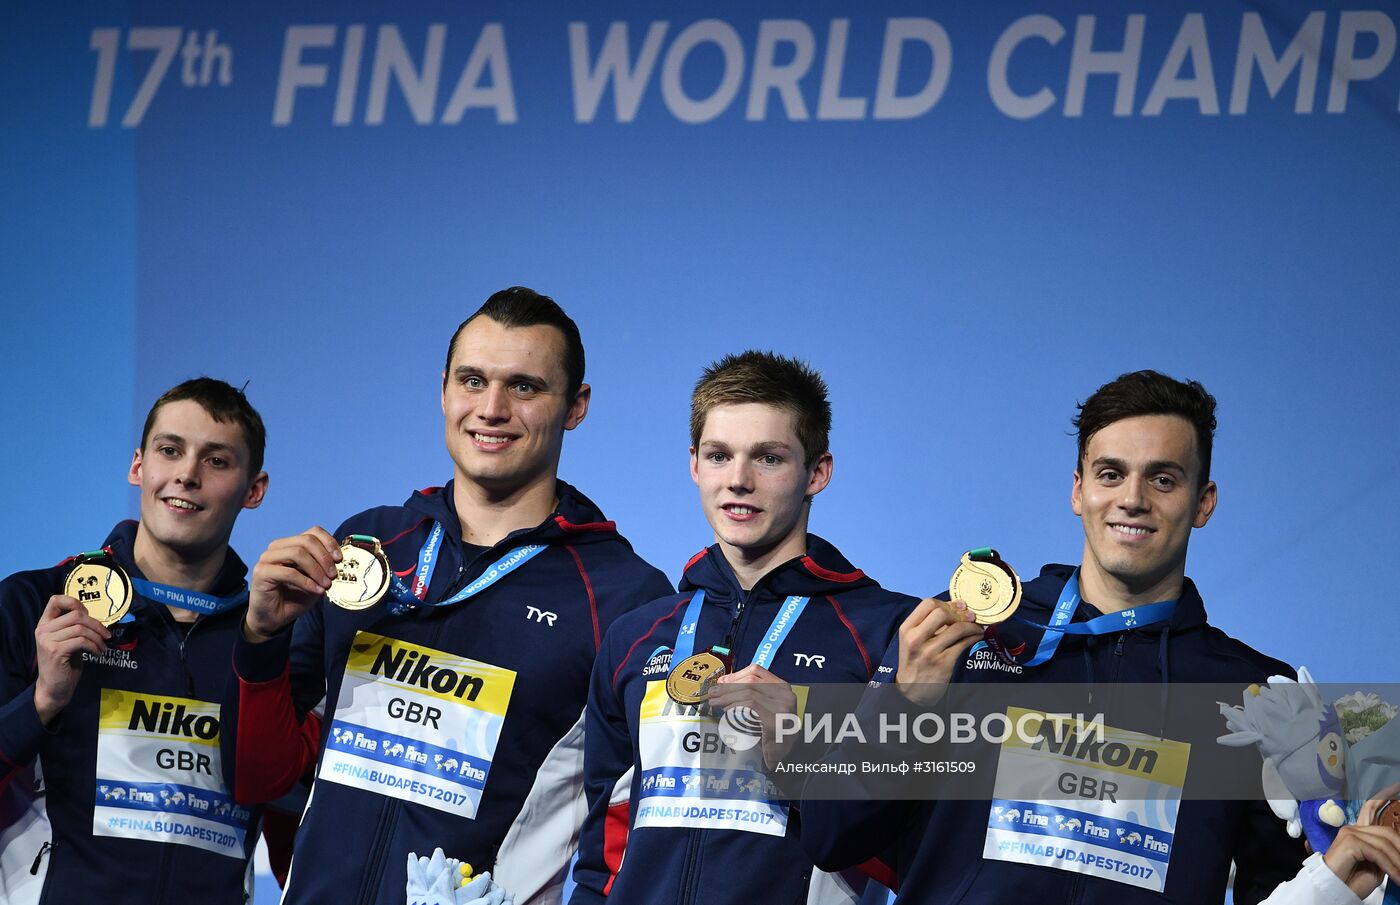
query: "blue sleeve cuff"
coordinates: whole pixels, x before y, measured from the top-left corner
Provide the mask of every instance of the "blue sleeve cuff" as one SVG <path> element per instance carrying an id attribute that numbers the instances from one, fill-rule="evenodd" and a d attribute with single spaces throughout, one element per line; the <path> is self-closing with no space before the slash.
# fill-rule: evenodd
<path id="1" fill-rule="evenodd" d="M 57 734 L 57 727 L 63 717 L 61 712 L 55 719 L 55 727 L 46 727 L 41 720 L 34 704 L 35 687 L 33 682 L 0 710 L 0 762 L 9 761 L 10 766 L 21 766 L 32 762 L 38 755 L 46 739 Z M 0 774 L 6 773 L 8 769 L 0 769 Z"/>
<path id="2" fill-rule="evenodd" d="M 280 677 L 288 667 L 292 635 L 291 626 L 287 626 L 263 643 L 253 643 L 245 638 L 241 628 L 237 635 L 233 650 L 233 662 L 239 680 L 255 683 L 271 681 Z"/>

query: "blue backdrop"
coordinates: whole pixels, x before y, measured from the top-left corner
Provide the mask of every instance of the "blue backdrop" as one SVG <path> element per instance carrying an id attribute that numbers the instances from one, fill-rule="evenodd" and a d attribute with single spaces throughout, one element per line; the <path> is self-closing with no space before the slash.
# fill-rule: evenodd
<path id="1" fill-rule="evenodd" d="M 1394 1 L 1353 10 L 1291 2 L 1123 5 L 1089 0 L 974 4 L 895 2 L 297 3 L 9 4 L 0 33 L 0 287 L 5 307 L 2 460 L 10 481 L 0 572 L 48 564 L 94 544 L 137 504 L 123 477 L 147 406 L 163 388 L 202 372 L 247 385 L 269 428 L 267 504 L 240 520 L 234 542 L 251 562 L 269 540 L 448 479 L 437 394 L 446 342 L 454 326 L 494 289 L 521 282 L 555 296 L 583 326 L 595 404 L 567 445 L 563 473 L 597 499 L 645 555 L 671 574 L 710 538 L 687 477 L 687 394 L 702 364 L 726 352 L 759 346 L 805 357 L 824 371 L 833 389 L 835 481 L 817 503 L 812 526 L 887 585 L 919 594 L 940 591 L 962 549 L 992 543 L 1025 572 L 1080 555 L 1081 529 L 1069 510 L 1074 403 L 1120 372 L 1149 366 L 1203 381 L 1221 400 L 1215 468 L 1222 504 L 1193 546 L 1190 567 L 1219 626 L 1331 682 L 1396 680 L 1389 653 L 1400 625 L 1389 587 L 1400 530 L 1400 376 L 1395 363 L 1400 212 L 1400 78 Z"/>
<path id="2" fill-rule="evenodd" d="M 1282 2 L 1245 6 L 1160 3 L 1139 14 L 1112 3 L 793 3 L 757 4 L 115 4 L 9 7 L 3 32 L 3 294 L 7 317 L 3 453 L 11 484 L 3 570 L 47 564 L 92 544 L 136 503 L 123 478 L 145 408 L 164 387 L 201 372 L 243 383 L 270 426 L 268 503 L 242 519 L 234 540 L 251 561 L 268 540 L 448 478 L 437 397 L 446 338 L 491 290 L 521 282 L 556 296 L 584 328 L 595 406 L 567 446 L 563 474 L 597 498 L 647 556 L 671 573 L 709 538 L 686 474 L 687 392 L 703 362 L 751 345 L 804 356 L 825 372 L 834 390 L 836 479 L 817 504 L 813 526 L 886 584 L 921 594 L 939 589 L 962 548 L 991 542 L 1024 571 L 1079 555 L 1080 528 L 1068 508 L 1074 403 L 1121 371 L 1149 366 L 1202 380 L 1221 400 L 1216 467 L 1222 502 L 1189 563 L 1216 622 L 1264 649 L 1335 680 L 1394 678 L 1365 641 L 1395 636 L 1399 621 L 1383 581 L 1394 568 L 1400 494 L 1395 235 L 1400 234 L 1400 64 L 1395 55 L 1396 4 L 1361 13 Z"/>

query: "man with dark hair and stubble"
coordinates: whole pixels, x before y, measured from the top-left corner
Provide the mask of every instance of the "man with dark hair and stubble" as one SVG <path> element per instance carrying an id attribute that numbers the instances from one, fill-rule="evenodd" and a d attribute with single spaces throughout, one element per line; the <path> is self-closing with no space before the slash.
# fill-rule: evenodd
<path id="1" fill-rule="evenodd" d="M 269 482 L 263 466 L 266 429 L 242 392 L 219 380 L 203 377 L 181 383 L 157 399 L 147 417 L 126 478 L 140 489 L 140 520 L 119 522 L 105 540 L 74 538 L 74 547 L 88 550 L 47 569 L 16 573 L 0 584 L 0 889 L 0 900 L 14 905 L 33 902 L 176 903 L 244 903 L 257 825 L 257 810 L 234 804 L 220 768 L 218 711 L 246 602 L 245 566 L 228 543 L 237 516 L 262 503 Z"/>
<path id="2" fill-rule="evenodd" d="M 585 420 L 591 395 L 578 328 L 553 300 L 521 286 L 495 293 L 452 335 L 440 386 L 445 438 L 454 473 L 447 485 L 416 492 L 403 505 L 379 507 L 351 517 L 332 534 L 319 527 L 273 542 L 254 567 L 248 616 L 233 658 L 237 674 L 225 700 L 225 766 L 237 799 L 248 802 L 274 800 L 312 770 L 316 781 L 298 833 L 285 903 L 404 902 L 408 853 L 427 856 L 436 849 L 493 877 L 520 904 L 558 901 L 582 816 L 582 718 L 588 675 L 604 632 L 619 614 L 670 589 L 664 576 L 641 560 L 594 503 L 557 476 L 564 435 Z"/>
<path id="3" fill-rule="evenodd" d="M 1168 683 L 1220 683 L 1238 687 L 1294 672 L 1208 624 L 1202 598 L 1184 571 L 1191 531 L 1206 526 L 1217 504 L 1217 487 L 1209 477 L 1216 401 L 1202 386 L 1148 370 L 1125 374 L 1097 390 L 1079 408 L 1071 507 L 1083 524 L 1084 541 L 1080 565 L 1048 565 L 1026 585 L 1016 617 L 982 633 L 964 602 L 927 599 L 909 616 L 881 667 L 914 707 L 938 706 L 947 683 L 1142 683 L 1168 690 Z M 1072 788 L 1053 802 L 1002 794 L 1025 776 L 996 774 L 996 800 L 823 801 L 814 783 L 803 805 L 804 841 L 817 864 L 832 868 L 881 857 L 898 879 L 900 903 L 1001 903 L 1033 896 L 1038 902 L 1102 903 L 1221 902 L 1235 862 L 1234 901 L 1255 904 L 1297 870 L 1304 853 L 1263 801 L 1178 800 L 1193 758 L 1202 763 L 1206 753 L 1158 738 L 1150 758 L 1115 768 L 1134 788 L 1177 789 L 1151 809 L 1137 810 L 1107 791 L 1089 800 Z M 1051 748 L 1043 755 L 1073 772 L 1078 750 Z"/>

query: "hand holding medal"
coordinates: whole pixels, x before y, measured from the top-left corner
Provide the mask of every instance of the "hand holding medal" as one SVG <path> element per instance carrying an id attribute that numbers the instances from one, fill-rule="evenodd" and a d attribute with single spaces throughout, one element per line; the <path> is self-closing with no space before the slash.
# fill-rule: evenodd
<path id="1" fill-rule="evenodd" d="M 704 702 L 709 696 L 711 687 L 718 678 L 728 672 L 732 664 L 728 649 L 716 645 L 708 650 L 685 657 L 672 667 L 666 679 L 666 692 L 678 704 L 693 705 Z"/>
<path id="2" fill-rule="evenodd" d="M 337 566 L 335 578 L 325 594 L 334 605 L 348 610 L 362 610 L 373 606 L 382 599 L 390 584 L 390 567 L 379 540 L 367 535 L 349 535 L 340 545 L 341 559 Z"/>
<path id="3" fill-rule="evenodd" d="M 34 691 L 34 705 L 43 724 L 48 725 L 71 700 L 81 676 L 83 654 L 98 656 L 106 652 L 111 633 L 106 626 L 119 621 L 130 608 L 131 584 L 124 571 L 105 551 L 79 554 L 65 584 L 65 594 L 50 597 L 35 629 L 36 657 L 38 674 Z"/>
<path id="4" fill-rule="evenodd" d="M 65 581 L 64 594 L 82 604 L 87 613 L 104 626 L 110 626 L 120 621 L 128 613 L 132 595 L 130 579 L 118 563 L 105 550 L 79 554 Z"/>
<path id="5" fill-rule="evenodd" d="M 1356 824 L 1342 827 L 1336 839 L 1332 841 L 1323 857 L 1326 866 L 1359 898 L 1365 899 L 1378 887 L 1384 875 L 1392 877 L 1384 898 L 1385 905 L 1400 901 L 1400 892 L 1396 889 L 1400 874 L 1400 801 L 1393 800 L 1393 796 L 1400 795 L 1400 783 L 1380 791 L 1377 798 L 1366 801 L 1361 807 Z"/>
<path id="6" fill-rule="evenodd" d="M 986 547 L 972 550 L 965 553 L 950 580 L 949 593 L 952 600 L 962 600 L 978 624 L 991 625 L 1008 619 L 1019 606 L 1022 590 L 1019 578 L 1013 569 L 1000 558 L 996 550 Z"/>
<path id="7" fill-rule="evenodd" d="M 290 624 L 329 591 L 339 576 L 338 566 L 345 557 L 340 544 L 324 529 L 317 526 L 295 536 L 274 540 L 255 564 L 249 583 L 249 598 L 244 634 L 255 643 L 264 641 Z"/>
<path id="8" fill-rule="evenodd" d="M 950 581 L 950 602 L 927 597 L 910 614 L 899 629 L 899 659 L 896 684 L 909 700 L 930 708 L 939 701 L 959 659 L 973 642 L 982 639 L 982 626 L 1009 618 L 1019 604 L 1021 589 L 1019 579 L 991 548 L 978 548 L 964 554 Z"/>
<path id="9" fill-rule="evenodd" d="M 796 714 L 798 710 L 797 697 L 788 683 L 763 667 L 753 664 L 737 672 L 717 678 L 710 690 L 709 701 L 712 708 L 722 711 L 718 732 L 725 745 L 736 751 L 746 750 L 763 741 L 765 760 L 770 766 L 776 765 L 791 749 L 794 739 L 788 738 L 783 745 L 777 745 L 774 738 L 777 713 Z"/>

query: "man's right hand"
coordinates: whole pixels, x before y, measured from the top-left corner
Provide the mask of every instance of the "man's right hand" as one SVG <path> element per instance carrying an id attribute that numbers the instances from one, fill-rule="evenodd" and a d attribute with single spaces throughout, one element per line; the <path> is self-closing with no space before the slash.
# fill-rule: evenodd
<path id="1" fill-rule="evenodd" d="M 65 595 L 53 595 L 49 600 L 35 629 L 36 653 L 38 676 L 35 684 L 34 703 L 42 723 L 48 726 L 71 701 L 81 677 L 81 654 L 86 652 L 96 656 L 106 652 L 111 632 L 88 613 L 83 605 L 73 598 Z"/>
<path id="2" fill-rule="evenodd" d="M 1356 825 L 1343 826 L 1323 857 L 1328 868 L 1359 898 L 1364 899 L 1379 886 L 1385 876 L 1392 877 L 1391 882 L 1400 882 L 1400 832 L 1392 827 L 1374 825 L 1378 809 L 1400 794 L 1400 783 L 1381 791 L 1377 798 L 1367 801 L 1361 809 Z"/>
<path id="3" fill-rule="evenodd" d="M 912 702 L 928 707 L 937 704 L 960 656 L 977 640 L 982 637 L 982 628 L 962 601 L 944 602 L 931 597 L 921 601 L 899 628 L 899 658 L 896 685 Z"/>
<path id="4" fill-rule="evenodd" d="M 255 564 L 249 586 L 249 602 L 244 624 L 244 638 L 255 643 L 263 643 L 308 610 L 329 588 L 336 575 L 336 565 L 342 558 L 339 543 L 321 527 L 315 526 L 300 534 L 273 541 Z"/>

